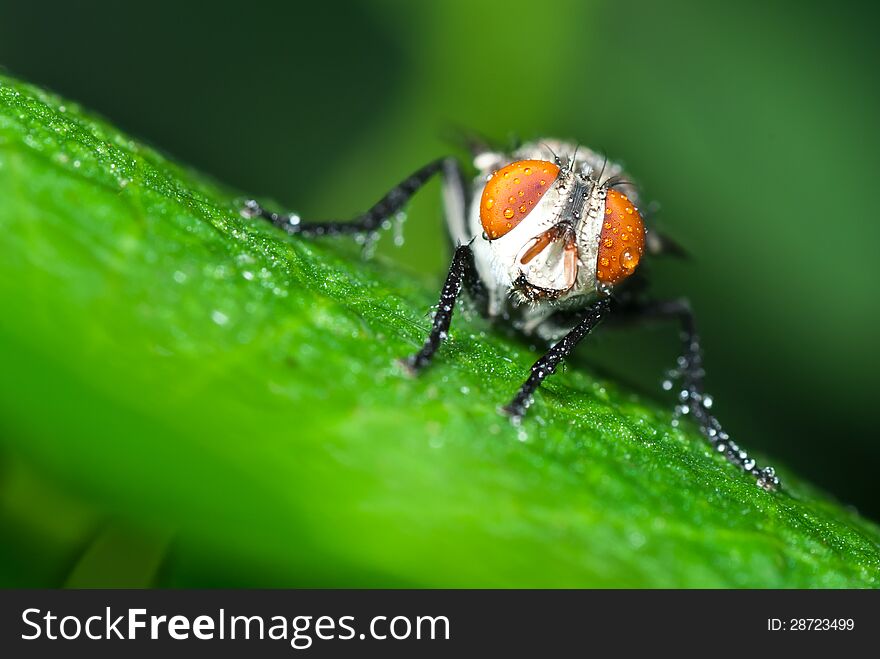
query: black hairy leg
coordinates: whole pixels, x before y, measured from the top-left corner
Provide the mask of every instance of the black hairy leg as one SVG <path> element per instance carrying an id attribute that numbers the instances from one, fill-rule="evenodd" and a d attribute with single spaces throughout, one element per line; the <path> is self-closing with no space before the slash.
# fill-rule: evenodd
<path id="1" fill-rule="evenodd" d="M 276 226 L 292 234 L 311 236 L 372 234 L 382 228 L 384 223 L 398 213 L 416 192 L 436 174 L 455 161 L 448 158 L 442 158 L 431 162 L 419 169 L 393 188 L 366 212 L 350 221 L 329 221 L 305 222 L 295 213 L 281 214 L 265 210 L 256 200 L 248 200 L 242 209 L 242 214 L 248 218 L 258 217 L 269 221 Z"/>
<path id="2" fill-rule="evenodd" d="M 759 487 L 769 491 L 776 490 L 780 483 L 773 467 L 761 467 L 735 442 L 729 437 L 711 411 L 714 399 L 705 392 L 702 350 L 693 312 L 685 299 L 664 301 L 630 302 L 614 309 L 616 319 L 630 321 L 658 319 L 678 320 L 681 327 L 682 353 L 678 358 L 676 368 L 669 372 L 669 378 L 662 383 L 665 390 L 673 390 L 675 380 L 680 382 L 676 412 L 679 416 L 691 416 L 708 442 L 729 461 L 754 477 Z"/>
<path id="3" fill-rule="evenodd" d="M 400 361 L 413 373 L 417 373 L 429 364 L 443 340 L 447 338 L 453 312 L 455 305 L 464 285 L 468 283 L 468 288 L 472 288 L 475 277 L 473 263 L 473 255 L 469 245 L 460 245 L 455 250 L 445 283 L 442 288 L 436 312 L 434 316 L 431 330 L 422 348 L 416 353 Z"/>
<path id="4" fill-rule="evenodd" d="M 296 214 L 279 214 L 265 210 L 254 200 L 247 201 L 241 213 L 247 217 L 260 217 L 291 233 L 309 236 L 353 235 L 371 234 L 383 227 L 384 223 L 402 209 L 413 195 L 438 172 L 443 172 L 447 211 L 456 214 L 456 225 L 463 225 L 467 201 L 467 191 L 464 178 L 456 161 L 449 157 L 436 160 L 422 167 L 390 191 L 364 214 L 349 222 L 303 222 Z M 484 286 L 477 276 L 473 262 L 473 254 L 468 244 L 456 247 L 433 321 L 432 328 L 421 350 L 415 354 L 401 361 L 411 372 L 416 373 L 429 364 L 440 345 L 447 335 L 454 307 L 463 287 L 478 306 L 485 306 L 486 291 Z"/>
<path id="5" fill-rule="evenodd" d="M 604 297 L 595 302 L 585 310 L 577 324 L 539 359 L 532 365 L 530 374 L 510 403 L 503 407 L 502 411 L 516 421 L 520 420 L 531 403 L 534 393 L 546 377 L 554 373 L 558 366 L 609 312 L 610 298 Z"/>

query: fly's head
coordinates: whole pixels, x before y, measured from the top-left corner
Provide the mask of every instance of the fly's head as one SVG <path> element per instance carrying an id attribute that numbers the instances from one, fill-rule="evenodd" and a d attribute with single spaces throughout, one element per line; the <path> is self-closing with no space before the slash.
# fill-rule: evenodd
<path id="1" fill-rule="evenodd" d="M 494 273 L 499 282 L 508 287 L 515 302 L 532 304 L 606 293 L 634 272 L 644 252 L 645 230 L 641 215 L 629 198 L 614 187 L 621 184 L 617 176 L 606 178 L 586 161 L 575 167 L 578 162 L 573 153 L 565 166 L 556 155 L 553 160 L 533 159 L 518 160 L 499 168 L 489 176 L 481 195 L 479 213 L 485 239 L 489 241 Z"/>

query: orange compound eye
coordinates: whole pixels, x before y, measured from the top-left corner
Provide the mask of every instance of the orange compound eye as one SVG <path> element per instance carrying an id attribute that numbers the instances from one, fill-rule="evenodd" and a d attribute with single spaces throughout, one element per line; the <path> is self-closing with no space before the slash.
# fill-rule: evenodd
<path id="1" fill-rule="evenodd" d="M 605 214 L 600 237 L 597 265 L 597 280 L 605 284 L 614 285 L 634 272 L 643 254 L 645 241 L 645 229 L 640 213 L 625 195 L 611 188 L 607 193 L 605 203 Z"/>
<path id="2" fill-rule="evenodd" d="M 558 177 L 559 167 L 553 163 L 540 160 L 522 160 L 510 164 L 496 171 L 483 190 L 480 206 L 480 217 L 483 229 L 491 240 L 504 236 L 529 214 Z"/>

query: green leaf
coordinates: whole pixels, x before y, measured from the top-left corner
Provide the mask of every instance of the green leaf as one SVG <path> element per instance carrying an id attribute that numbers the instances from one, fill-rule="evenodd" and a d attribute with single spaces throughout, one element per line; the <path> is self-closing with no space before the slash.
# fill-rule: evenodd
<path id="1" fill-rule="evenodd" d="M 135 583 L 156 571 L 156 551 L 167 552 L 153 582 L 160 585 L 814 587 L 878 586 L 880 532 L 782 469 L 784 492 L 768 493 L 712 452 L 688 423 L 673 429 L 670 403 L 647 400 L 581 367 L 556 374 L 541 390 L 521 433 L 496 412 L 525 377 L 536 354 L 465 310 L 457 315 L 437 363 L 419 378 L 408 378 L 394 362 L 421 345 L 442 274 L 419 277 L 384 260 L 364 261 L 348 241 L 299 239 L 238 215 L 240 196 L 188 171 L 66 102 L 8 78 L 0 78 L 0 364 L 0 440 L 7 465 L 25 465 L 27 486 L 2 486 L 2 529 L 26 548 L 63 537 L 64 557 L 48 550 L 34 554 L 46 567 L 28 582 L 106 583 L 99 566 L 144 545 L 142 560 L 118 558 L 136 572 Z M 58 530 L 51 520 L 69 509 L 77 522 Z M 7 548 L 6 583 L 21 556 Z"/>

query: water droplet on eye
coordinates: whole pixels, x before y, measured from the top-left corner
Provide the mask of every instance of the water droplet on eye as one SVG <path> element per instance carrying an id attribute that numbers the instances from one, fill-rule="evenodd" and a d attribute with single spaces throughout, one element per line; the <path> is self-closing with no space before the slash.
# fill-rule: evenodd
<path id="1" fill-rule="evenodd" d="M 539 182 L 540 186 L 544 186 L 546 185 L 546 181 L 543 179 L 542 178 Z"/>
<path id="2" fill-rule="evenodd" d="M 629 251 L 625 251 L 621 256 L 621 264 L 625 269 L 629 270 L 633 270 L 638 265 L 639 261 L 639 257 L 638 253 L 633 253 Z"/>
<path id="3" fill-rule="evenodd" d="M 611 228 L 611 224 L 609 223 L 605 223 L 604 226 L 605 229 L 609 229 Z"/>
<path id="4" fill-rule="evenodd" d="M 520 214 L 521 213 L 525 214 L 527 210 L 527 206 L 524 204 L 519 207 Z"/>
<path id="5" fill-rule="evenodd" d="M 531 174 L 531 170 L 529 167 L 525 167 L 523 171 L 524 175 L 528 176 L 529 175 Z"/>
<path id="6" fill-rule="evenodd" d="M 512 204 L 515 203 L 516 199 L 516 197 L 512 195 L 508 198 L 508 202 Z"/>
<path id="7" fill-rule="evenodd" d="M 503 214 L 506 219 L 511 219 L 514 215 L 514 211 L 510 208 L 506 208 Z"/>
<path id="8" fill-rule="evenodd" d="M 632 214 L 633 212 L 633 207 L 629 206 L 628 205 L 625 209 L 625 212 L 628 214 Z"/>
<path id="9" fill-rule="evenodd" d="M 627 225 L 626 228 L 627 231 L 632 232 L 633 232 L 633 228 L 632 225 Z"/>
<path id="10" fill-rule="evenodd" d="M 600 263 L 603 267 L 607 267 L 609 265 L 609 261 L 608 258 L 604 257 L 600 259 Z"/>
<path id="11" fill-rule="evenodd" d="M 518 194 L 521 198 L 522 197 L 524 196 L 524 192 L 523 190 L 519 190 Z"/>
<path id="12" fill-rule="evenodd" d="M 486 202 L 486 207 L 487 209 L 491 209 L 494 205 L 495 201 L 494 198 L 488 198 Z"/>
<path id="13" fill-rule="evenodd" d="M 606 238 L 603 243 L 605 248 L 609 248 L 613 247 L 613 239 L 609 238 Z"/>
<path id="14" fill-rule="evenodd" d="M 520 178 L 516 177 L 515 179 L 514 177 L 514 184 L 520 184 Z"/>
<path id="15" fill-rule="evenodd" d="M 612 213 L 612 209 L 607 207 L 605 211 L 606 215 L 611 215 Z M 605 226 L 609 226 L 611 225 L 607 225 Z"/>
<path id="16" fill-rule="evenodd" d="M 629 239 L 629 235 L 625 233 L 624 233 L 620 235 L 622 241 L 628 241 Z"/>

